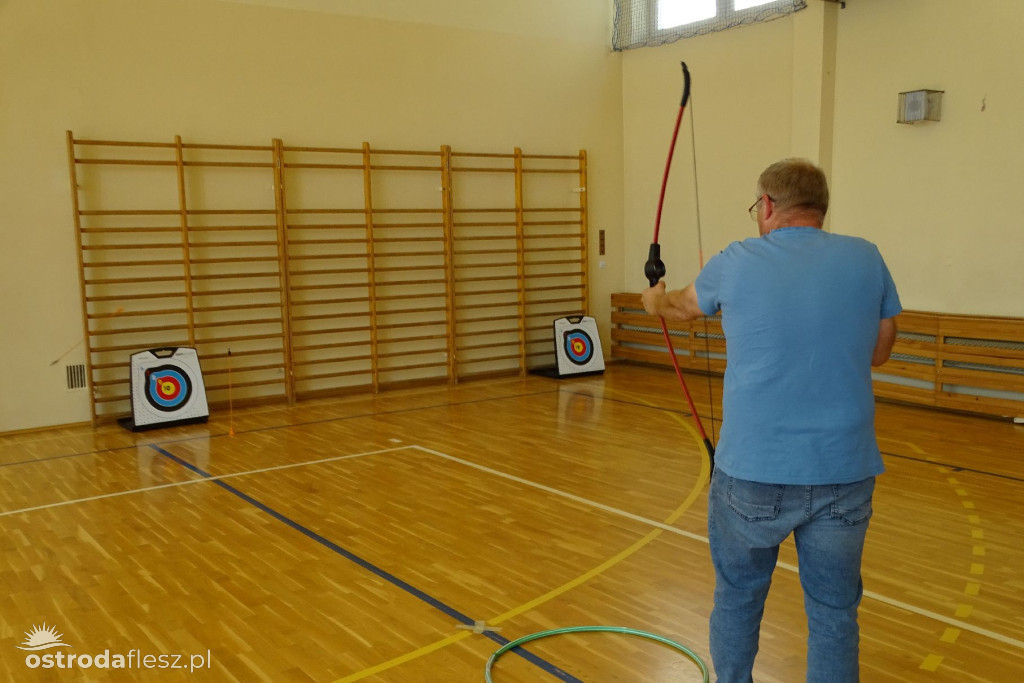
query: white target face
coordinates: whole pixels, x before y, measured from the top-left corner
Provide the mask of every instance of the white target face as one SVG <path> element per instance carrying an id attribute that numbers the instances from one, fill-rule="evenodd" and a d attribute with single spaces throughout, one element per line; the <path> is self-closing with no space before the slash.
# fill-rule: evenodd
<path id="1" fill-rule="evenodd" d="M 131 360 L 131 383 L 132 421 L 135 428 L 175 423 L 188 420 L 193 421 L 207 417 L 209 413 L 199 360 L 195 349 L 188 347 L 173 347 L 164 349 L 154 349 L 133 354 Z"/>
<path id="2" fill-rule="evenodd" d="M 604 361 L 601 349 L 599 331 L 593 317 L 581 316 L 572 318 L 568 317 L 556 319 L 554 323 L 554 343 L 557 366 L 558 377 L 573 375 L 598 373 L 604 370 Z"/>

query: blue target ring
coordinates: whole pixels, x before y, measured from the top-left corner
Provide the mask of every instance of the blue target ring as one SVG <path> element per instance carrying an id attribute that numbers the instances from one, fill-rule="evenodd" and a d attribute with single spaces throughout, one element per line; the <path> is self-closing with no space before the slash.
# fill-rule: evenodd
<path id="1" fill-rule="evenodd" d="M 177 366 L 171 365 L 165 365 L 146 370 L 146 390 L 145 395 L 148 402 L 153 408 L 163 412 L 173 412 L 178 410 L 188 402 L 192 393 L 192 383 L 187 373 Z"/>
<path id="2" fill-rule="evenodd" d="M 588 334 L 581 330 L 573 330 L 564 333 L 563 346 L 567 359 L 575 365 L 584 365 L 590 362 L 593 356 L 593 344 L 592 340 Z"/>

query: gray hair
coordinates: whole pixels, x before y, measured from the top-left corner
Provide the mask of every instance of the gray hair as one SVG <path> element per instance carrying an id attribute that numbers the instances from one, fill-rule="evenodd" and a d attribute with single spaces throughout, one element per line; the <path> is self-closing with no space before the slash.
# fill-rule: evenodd
<path id="1" fill-rule="evenodd" d="M 819 211 L 823 217 L 827 212 L 829 204 L 829 189 L 824 172 L 817 166 L 806 159 L 788 158 L 772 164 L 762 172 L 758 180 L 757 188 L 759 196 L 766 194 L 777 204 L 780 210 L 795 208 L 809 209 Z"/>

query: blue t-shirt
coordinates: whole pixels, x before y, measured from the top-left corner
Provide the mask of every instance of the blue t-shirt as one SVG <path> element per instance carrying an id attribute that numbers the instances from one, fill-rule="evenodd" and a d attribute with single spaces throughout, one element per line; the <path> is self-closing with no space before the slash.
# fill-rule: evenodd
<path id="1" fill-rule="evenodd" d="M 700 308 L 708 316 L 720 310 L 727 343 L 727 367 L 724 380 L 723 423 L 716 451 L 716 466 L 728 475 L 757 482 L 806 485 L 852 483 L 881 473 L 884 468 L 874 432 L 874 401 L 870 363 L 877 340 L 880 320 L 897 315 L 902 310 L 894 282 L 876 246 L 864 239 L 833 234 L 813 227 L 788 227 L 732 244 L 709 261 L 694 282 Z"/>

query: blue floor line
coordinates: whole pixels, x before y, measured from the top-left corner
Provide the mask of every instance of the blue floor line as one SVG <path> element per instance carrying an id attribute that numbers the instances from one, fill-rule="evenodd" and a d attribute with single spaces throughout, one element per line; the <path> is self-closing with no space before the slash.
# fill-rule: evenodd
<path id="1" fill-rule="evenodd" d="M 430 595 L 336 544 L 328 539 L 271 508 L 249 495 L 179 457 L 152 443 L 150 447 L 165 457 L 206 479 L 250 504 L 297 531 L 390 583 L 398 587 L 465 625 L 474 626 L 476 621 Z M 515 648 L 509 652 L 515 653 L 539 667 L 548 673 L 568 683 L 582 683 L 584 682 L 523 648 Z M 486 631 L 482 634 L 504 646 L 511 641 L 491 631 Z"/>

